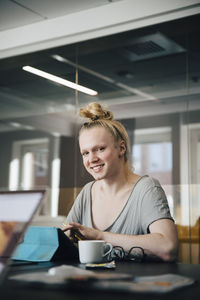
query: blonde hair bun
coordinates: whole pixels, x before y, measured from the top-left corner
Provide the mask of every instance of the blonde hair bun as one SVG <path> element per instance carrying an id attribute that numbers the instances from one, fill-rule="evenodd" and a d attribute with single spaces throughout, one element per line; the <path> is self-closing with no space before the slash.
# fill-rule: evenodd
<path id="1" fill-rule="evenodd" d="M 99 103 L 94 102 L 92 103 L 91 103 L 85 107 L 80 109 L 80 116 L 89 119 L 89 121 L 94 121 L 98 119 L 114 120 L 113 119 L 113 114 L 112 112 L 107 110 L 102 107 Z"/>

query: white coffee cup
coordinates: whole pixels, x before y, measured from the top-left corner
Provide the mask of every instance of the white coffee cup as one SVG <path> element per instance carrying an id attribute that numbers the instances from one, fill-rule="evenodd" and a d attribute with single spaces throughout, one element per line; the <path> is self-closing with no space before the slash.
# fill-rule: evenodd
<path id="1" fill-rule="evenodd" d="M 78 241 L 79 257 L 80 262 L 83 263 L 99 263 L 104 261 L 106 257 L 112 250 L 112 245 L 109 243 L 104 242 L 106 241 L 100 240 L 80 240 L 82 241 Z M 105 249 L 109 246 L 109 250 Z"/>

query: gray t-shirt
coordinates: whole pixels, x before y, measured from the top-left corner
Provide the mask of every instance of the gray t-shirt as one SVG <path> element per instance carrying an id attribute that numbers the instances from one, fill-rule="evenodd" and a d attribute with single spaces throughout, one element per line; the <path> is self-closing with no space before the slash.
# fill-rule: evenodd
<path id="1" fill-rule="evenodd" d="M 149 233 L 148 229 L 150 224 L 157 220 L 165 218 L 172 219 L 165 194 L 159 182 L 155 179 L 146 175 L 139 179 L 139 181 L 135 184 L 129 197 L 121 212 L 115 220 L 105 231 L 114 232 L 112 233 L 131 234 L 136 235 Z M 94 181 L 92 181 L 84 186 L 84 187 L 76 199 L 66 219 L 66 223 L 71 222 L 77 222 L 83 225 L 93 228 L 91 212 L 91 189 Z"/>

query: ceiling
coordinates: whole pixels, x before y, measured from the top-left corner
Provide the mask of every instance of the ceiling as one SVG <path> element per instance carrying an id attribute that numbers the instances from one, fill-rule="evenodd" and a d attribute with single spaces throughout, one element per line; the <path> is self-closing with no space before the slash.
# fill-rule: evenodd
<path id="1" fill-rule="evenodd" d="M 88 102 L 98 101 L 108 105 L 114 111 L 116 118 L 128 118 L 182 111 L 200 109 L 200 18 L 198 14 L 187 18 L 151 26 L 144 28 L 87 41 L 0 60 L 0 131 L 17 130 L 22 128 L 30 130 L 35 128 L 62 134 L 70 134 L 70 127 L 77 119 L 76 109 L 78 105 L 83 105 Z M 11 1 L 0 1 L 0 31 L 48 18 L 54 18 L 61 15 L 65 12 L 72 13 L 82 10 L 91 8 L 91 1 L 33 1 L 29 0 Z M 98 96 L 89 96 L 52 82 L 22 70 L 23 65 L 29 65 L 55 75 L 91 88 L 98 92 Z M 93 7 L 107 4 L 111 1 L 92 1 Z"/>
<path id="2" fill-rule="evenodd" d="M 123 0 L 76 0 L 41 0 L 4 0 L 0 0 L 0 31 L 6 30 L 27 25 L 49 19 L 58 18 L 56 17 L 64 16 L 82 11 L 97 7 L 103 6 L 108 4 L 111 2 L 118 2 Z"/>

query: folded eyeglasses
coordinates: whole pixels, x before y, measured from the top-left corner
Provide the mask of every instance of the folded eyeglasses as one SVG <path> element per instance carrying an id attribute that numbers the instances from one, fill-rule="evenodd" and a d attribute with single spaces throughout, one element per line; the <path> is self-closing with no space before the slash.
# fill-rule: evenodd
<path id="1" fill-rule="evenodd" d="M 122 246 L 114 246 L 112 250 L 109 254 L 107 258 L 108 260 L 125 261 L 132 261 L 139 262 L 143 261 L 146 255 L 145 256 L 144 250 L 142 247 L 136 246 L 133 247 L 127 252 L 126 253 Z"/>

